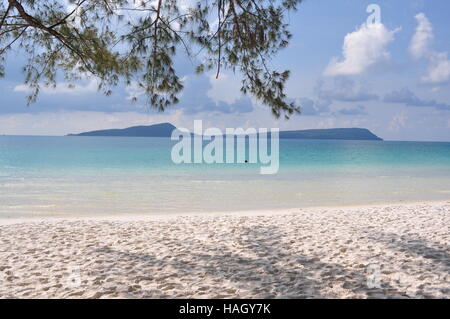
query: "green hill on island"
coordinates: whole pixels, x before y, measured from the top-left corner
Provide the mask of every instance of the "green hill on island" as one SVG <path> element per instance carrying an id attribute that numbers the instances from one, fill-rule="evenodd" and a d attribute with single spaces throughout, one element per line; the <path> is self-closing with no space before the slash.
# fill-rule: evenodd
<path id="1" fill-rule="evenodd" d="M 172 131 L 176 129 L 176 127 L 169 123 L 162 123 L 148 126 L 136 126 L 123 129 L 114 129 L 100 130 L 88 132 L 77 134 L 69 134 L 69 136 L 112 136 L 135 137 L 171 137 Z"/>
<path id="2" fill-rule="evenodd" d="M 286 131 L 280 132 L 280 138 L 287 139 L 320 139 L 343 140 L 383 140 L 377 136 L 367 129 L 361 128 L 336 128 L 334 129 L 312 129 L 308 130 Z"/>
<path id="3" fill-rule="evenodd" d="M 337 128 L 333 129 L 314 129 L 306 130 L 284 131 L 280 131 L 280 139 L 318 139 L 341 140 L 383 140 L 367 129 L 361 128 Z M 91 136 L 132 137 L 170 137 L 172 133 L 176 128 L 175 126 L 169 123 L 162 123 L 148 126 L 136 126 L 123 129 L 114 129 L 100 130 L 75 134 L 69 134 L 69 136 Z"/>

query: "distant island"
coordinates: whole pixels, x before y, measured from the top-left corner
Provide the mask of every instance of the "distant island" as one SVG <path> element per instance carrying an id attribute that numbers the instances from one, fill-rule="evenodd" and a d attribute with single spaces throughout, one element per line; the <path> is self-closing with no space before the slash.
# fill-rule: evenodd
<path id="1" fill-rule="evenodd" d="M 367 129 L 361 128 L 337 128 L 333 129 L 316 129 L 287 131 L 280 131 L 280 139 L 317 139 L 340 140 L 375 140 L 382 141 L 382 139 L 371 132 Z M 169 123 L 162 123 L 148 126 L 136 126 L 123 129 L 111 129 L 86 132 L 78 134 L 70 134 L 67 136 L 99 136 L 122 137 L 170 137 L 172 133 L 176 128 L 175 126 Z"/>
<path id="2" fill-rule="evenodd" d="M 100 130 L 88 132 L 77 134 L 70 134 L 67 136 L 111 136 L 134 137 L 170 137 L 173 131 L 177 128 L 169 123 L 163 123 L 147 126 L 136 126 L 123 129 L 114 129 Z"/>
<path id="3" fill-rule="evenodd" d="M 380 141 L 384 140 L 377 136 L 367 129 L 361 128 L 337 128 L 333 129 L 314 129 L 306 130 L 288 131 L 284 131 L 280 132 L 280 138 L 285 139 L 320 139 L 343 140 L 376 140 Z"/>

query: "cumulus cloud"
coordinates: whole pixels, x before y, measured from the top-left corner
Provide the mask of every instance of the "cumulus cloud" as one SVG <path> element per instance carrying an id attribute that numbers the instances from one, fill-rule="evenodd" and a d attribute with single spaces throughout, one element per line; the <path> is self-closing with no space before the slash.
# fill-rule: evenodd
<path id="1" fill-rule="evenodd" d="M 424 13 L 420 13 L 415 16 L 418 23 L 415 34 L 414 34 L 409 47 L 409 50 L 412 56 L 416 58 L 421 58 L 430 54 L 431 49 L 431 44 L 434 38 L 432 25 L 427 18 Z"/>
<path id="2" fill-rule="evenodd" d="M 393 91 L 385 95 L 383 101 L 387 103 L 400 103 L 404 104 L 408 106 L 419 107 L 430 107 L 435 108 L 439 110 L 450 110 L 450 105 L 443 103 L 438 102 L 435 100 L 427 100 L 421 99 L 415 95 L 412 91 L 407 88 L 404 88 L 400 90 Z"/>
<path id="3" fill-rule="evenodd" d="M 132 112 L 153 113 L 153 111 L 147 104 L 144 90 L 134 81 L 130 86 L 120 88 L 113 96 L 107 97 L 97 92 L 97 81 L 91 81 L 85 84 L 77 84 L 73 87 L 69 87 L 68 83 L 59 83 L 54 87 L 42 87 L 38 102 L 29 108 L 20 107 L 14 107 L 20 102 L 25 103 L 23 97 L 9 101 L 3 101 L 5 105 L 0 109 L 0 113 L 25 112 L 30 112 L 34 113 L 54 111 L 89 111 Z M 168 110 L 180 110 L 187 114 L 196 114 L 204 112 L 209 112 L 225 114 L 235 114 L 248 113 L 253 111 L 254 107 L 252 100 L 248 97 L 241 94 L 230 99 L 221 100 L 218 94 L 215 100 L 207 94 L 212 86 L 208 76 L 189 75 L 184 77 L 184 81 L 185 87 L 180 96 L 180 100 L 179 104 L 171 106 Z M 25 85 L 20 84 L 13 88 L 13 92 L 26 93 L 30 93 L 30 89 Z M 131 102 L 134 98 L 138 99 L 136 103 Z M 66 97 L 76 95 L 76 98 L 68 98 Z"/>
<path id="4" fill-rule="evenodd" d="M 366 115 L 368 114 L 365 107 L 361 105 L 358 105 L 358 106 L 350 108 L 347 108 L 341 109 L 336 112 L 338 114 L 336 115 L 353 116 L 362 115 Z"/>
<path id="5" fill-rule="evenodd" d="M 378 95 L 371 93 L 369 88 L 359 82 L 358 83 L 352 80 L 345 77 L 339 77 L 334 79 L 333 85 L 327 87 L 323 81 L 318 81 L 315 90 L 319 98 L 323 100 L 349 102 L 355 102 L 376 100 L 378 99 Z"/>
<path id="6" fill-rule="evenodd" d="M 335 101 L 352 103 L 357 102 L 378 100 L 379 96 L 370 92 L 370 90 L 362 83 L 358 82 L 358 83 L 346 77 L 338 77 L 333 79 L 331 82 L 320 79 L 316 84 L 314 90 L 316 96 L 312 98 L 306 97 L 302 97 L 297 101 L 301 107 L 301 112 L 302 116 L 314 116 L 359 115 L 363 115 L 367 114 L 364 106 L 359 105 L 354 107 L 345 108 L 334 112 L 330 107 Z"/>
<path id="7" fill-rule="evenodd" d="M 113 91 L 112 96 L 107 96 L 97 90 L 97 83 L 93 81 L 91 82 L 80 82 L 73 88 L 69 88 L 66 83 L 59 83 L 55 89 L 43 87 L 36 103 L 27 106 L 25 95 L 29 93 L 27 86 L 19 85 L 12 83 L 10 85 L 0 86 L 1 105 L 0 110 L 0 114 L 15 113 L 34 113 L 49 112 L 72 111 L 120 112 L 148 112 L 149 110 L 143 106 L 132 102 L 125 99 L 124 87 L 119 87 Z"/>
<path id="8" fill-rule="evenodd" d="M 316 116 L 330 112 L 329 105 L 332 103 L 328 102 L 319 100 L 313 100 L 309 98 L 304 97 L 299 99 L 299 103 L 301 108 L 301 115 L 304 116 Z"/>
<path id="9" fill-rule="evenodd" d="M 387 45 L 393 41 L 395 33 L 400 29 L 391 30 L 387 29 L 382 23 L 378 23 L 368 24 L 364 23 L 355 31 L 346 35 L 344 40 L 343 49 L 343 59 L 335 57 L 331 60 L 324 73 L 327 76 L 352 75 L 362 74 L 372 66 L 381 61 L 389 58 L 389 53 L 386 49 Z"/>
<path id="10" fill-rule="evenodd" d="M 447 82 L 450 78 L 450 61 L 448 57 L 448 52 L 436 52 L 429 57 L 430 62 L 427 74 L 421 79 L 425 82 L 432 83 L 442 83 Z"/>
<path id="11" fill-rule="evenodd" d="M 437 84 L 447 82 L 450 78 L 450 61 L 448 57 L 448 52 L 438 52 L 433 49 L 432 45 L 434 37 L 432 25 L 424 13 L 420 13 L 415 16 L 418 24 L 417 26 L 409 47 L 409 51 L 412 56 L 417 59 L 423 58 L 428 60 L 429 63 L 427 73 L 422 77 L 422 81 L 424 82 Z"/>
<path id="12" fill-rule="evenodd" d="M 134 81 L 131 81 L 131 83 L 125 87 L 125 90 L 127 94 L 126 100 L 135 100 L 144 95 L 145 93 L 145 89 L 139 86 L 138 82 Z"/>
<path id="13" fill-rule="evenodd" d="M 207 91 L 207 95 L 215 101 L 221 101 L 226 102 L 230 104 L 238 100 L 243 96 L 240 90 L 241 86 L 241 82 L 239 77 L 233 74 L 229 74 L 222 72 L 218 78 L 216 78 L 216 74 L 211 74 L 209 77 L 211 88 Z"/>
<path id="14" fill-rule="evenodd" d="M 213 112 L 229 114 L 234 113 L 245 113 L 252 112 L 254 108 L 253 104 L 250 98 L 241 94 L 239 96 L 227 101 L 212 98 L 208 93 L 212 88 L 212 85 L 209 78 L 205 75 L 189 75 L 184 78 L 185 87 L 180 97 L 180 103 L 174 106 L 175 109 L 182 109 L 187 114 L 195 114 L 205 112 Z"/>
<path id="15" fill-rule="evenodd" d="M 84 84 L 78 84 L 72 85 L 68 83 L 62 82 L 58 83 L 54 86 L 47 86 L 41 83 L 40 91 L 42 94 L 53 95 L 59 94 L 74 95 L 78 95 L 90 93 L 94 93 L 98 91 L 98 82 L 95 80 L 91 80 Z M 33 90 L 28 86 L 24 84 L 18 84 L 13 89 L 14 92 L 21 92 L 29 94 Z"/>

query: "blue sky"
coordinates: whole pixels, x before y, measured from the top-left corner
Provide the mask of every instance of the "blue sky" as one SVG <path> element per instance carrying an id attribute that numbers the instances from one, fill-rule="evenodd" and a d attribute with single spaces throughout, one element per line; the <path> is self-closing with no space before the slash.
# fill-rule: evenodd
<path id="1" fill-rule="evenodd" d="M 8 59 L 6 78 L 0 79 L 0 134 L 59 135 L 89 130 L 144 125 L 167 121 L 179 126 L 192 128 L 194 119 L 203 119 L 204 126 L 227 127 L 278 127 L 282 129 L 329 128 L 338 127 L 363 127 L 388 140 L 450 141 L 450 22 L 447 17 L 450 10 L 450 2 L 446 0 L 424 1 L 420 0 L 376 1 L 347 0 L 343 1 L 305 0 L 296 13 L 291 13 L 289 17 L 293 37 L 290 47 L 282 51 L 272 63 L 276 68 L 292 70 L 287 89 L 288 96 L 301 104 L 304 114 L 293 116 L 289 121 L 273 119 L 268 108 L 247 97 L 240 96 L 240 77 L 226 71 L 217 81 L 212 74 L 194 75 L 192 63 L 181 57 L 177 59 L 177 68 L 184 81 L 185 89 L 181 97 L 181 103 L 160 114 L 146 108 L 141 97 L 134 104 L 130 97 L 141 93 L 135 88 L 118 87 L 112 96 L 106 97 L 96 91 L 95 79 L 79 82 L 75 89 L 68 89 L 62 81 L 55 89 L 44 89 L 35 104 L 26 107 L 26 88 L 22 83 L 20 56 Z M 379 5 L 381 21 L 365 22 L 371 14 L 366 12 L 367 6 L 373 3 Z"/>

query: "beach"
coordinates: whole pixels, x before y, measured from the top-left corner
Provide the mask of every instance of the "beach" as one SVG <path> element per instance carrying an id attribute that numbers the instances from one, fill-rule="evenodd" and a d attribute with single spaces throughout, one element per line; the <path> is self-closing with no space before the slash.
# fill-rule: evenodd
<path id="1" fill-rule="evenodd" d="M 147 216 L 116 216 L 24 219 L 4 218 L 0 220 L 0 298 L 450 298 L 450 201 L 430 202 L 403 203 L 363 206 L 302 208 L 266 211 L 155 215 Z"/>
<path id="2" fill-rule="evenodd" d="M 299 313 L 305 299 L 450 299 L 450 59 L 449 24 L 450 0 L 357 2 L 284 0 L 256 1 L 186 1 L 0 0 L 0 299 L 158 299 L 149 309 L 193 317 L 276 315 L 279 309 Z M 278 299 L 302 299 L 301 303 L 274 301 Z M 166 299 L 179 304 L 169 310 Z"/>

